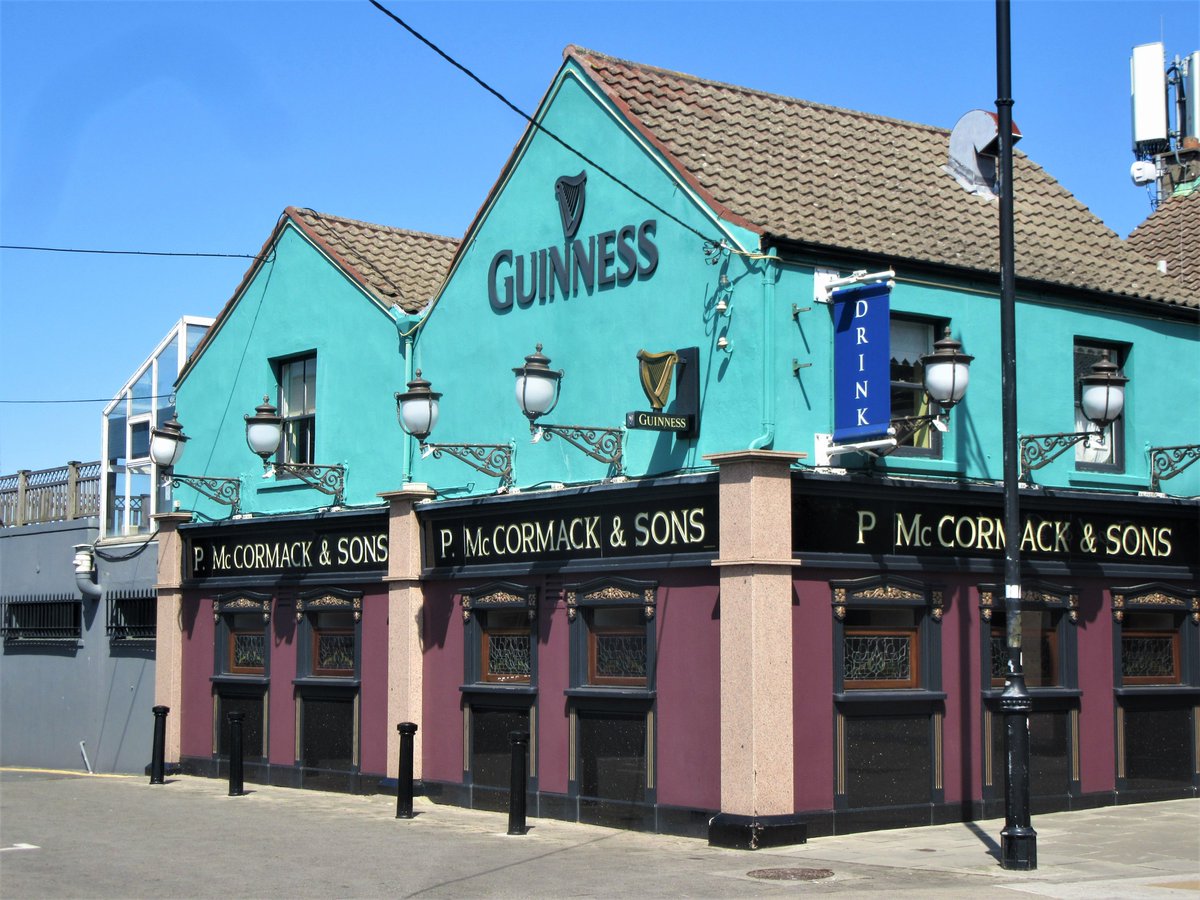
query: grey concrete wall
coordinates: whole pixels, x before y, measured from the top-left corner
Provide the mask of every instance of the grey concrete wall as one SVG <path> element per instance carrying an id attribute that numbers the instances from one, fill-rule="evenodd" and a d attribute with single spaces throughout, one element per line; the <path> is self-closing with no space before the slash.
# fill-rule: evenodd
<path id="1" fill-rule="evenodd" d="M 150 760 L 153 719 L 155 668 L 153 645 L 136 647 L 113 646 L 106 634 L 107 597 L 82 601 L 83 639 L 67 644 L 6 642 L 0 653 L 0 765 L 86 770 L 79 743 L 83 741 L 92 766 L 96 772 L 141 773 Z M 75 544 L 94 542 L 98 532 L 98 520 L 88 519 L 0 529 L 0 592 L 3 596 L 58 595 L 79 596 L 72 564 Z M 134 543 L 105 547 L 100 552 L 126 560 L 97 560 L 98 582 L 106 591 L 154 589 L 157 547 L 153 541 L 136 553 L 144 538 Z"/>

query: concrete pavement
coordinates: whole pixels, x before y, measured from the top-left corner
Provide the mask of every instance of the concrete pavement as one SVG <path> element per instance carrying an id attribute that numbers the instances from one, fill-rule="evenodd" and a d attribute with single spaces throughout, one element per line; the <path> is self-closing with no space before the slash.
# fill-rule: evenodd
<path id="1" fill-rule="evenodd" d="M 1002 871 L 995 858 L 1001 822 L 991 821 L 814 839 L 805 845 L 755 852 L 710 848 L 701 840 L 634 833 L 533 818 L 527 836 L 507 837 L 505 815 L 435 805 L 417 797 L 415 820 L 396 820 L 394 798 L 335 794 L 248 784 L 248 796 L 228 798 L 226 782 L 180 776 L 153 787 L 142 777 L 72 775 L 0 769 L 0 897 L 674 897 L 789 897 L 804 894 L 931 896 L 1097 898 L 1200 898 L 1200 799 L 1037 816 L 1039 869 L 1028 874 Z"/>

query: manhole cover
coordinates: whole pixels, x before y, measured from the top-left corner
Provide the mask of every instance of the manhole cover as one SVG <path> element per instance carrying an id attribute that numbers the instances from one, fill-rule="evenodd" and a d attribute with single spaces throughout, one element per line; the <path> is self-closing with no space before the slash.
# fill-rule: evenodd
<path id="1" fill-rule="evenodd" d="M 750 871 L 746 874 L 750 877 L 766 880 L 793 881 L 813 881 L 832 877 L 834 872 L 828 869 L 806 868 L 769 868 Z"/>

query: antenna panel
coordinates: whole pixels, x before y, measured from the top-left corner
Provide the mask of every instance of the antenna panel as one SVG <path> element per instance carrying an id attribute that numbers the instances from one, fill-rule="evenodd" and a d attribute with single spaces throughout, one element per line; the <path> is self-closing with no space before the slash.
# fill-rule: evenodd
<path id="1" fill-rule="evenodd" d="M 1168 111 L 1164 45 L 1160 42 L 1134 46 L 1131 57 L 1131 91 L 1133 138 L 1133 151 L 1138 154 L 1162 152 L 1169 149 L 1168 132 Z"/>
<path id="2" fill-rule="evenodd" d="M 1183 77 L 1186 100 L 1186 119 L 1183 136 L 1200 139 L 1200 51 L 1193 51 L 1185 62 L 1186 73 Z"/>

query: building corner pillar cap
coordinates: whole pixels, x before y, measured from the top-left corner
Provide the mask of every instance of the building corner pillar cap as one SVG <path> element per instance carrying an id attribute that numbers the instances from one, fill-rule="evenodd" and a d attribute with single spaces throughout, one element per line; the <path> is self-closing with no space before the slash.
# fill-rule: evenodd
<path id="1" fill-rule="evenodd" d="M 807 457 L 807 452 L 792 452 L 765 450 L 737 450 L 704 455 L 702 458 L 719 466 L 726 464 L 752 462 L 781 463 L 785 462 L 789 465 Z"/>
<path id="2" fill-rule="evenodd" d="M 403 485 L 400 489 L 393 491 L 378 492 L 377 496 L 389 502 L 409 500 L 416 501 L 435 498 L 436 493 L 427 483 L 410 482 Z"/>
<path id="3" fill-rule="evenodd" d="M 193 512 L 167 512 L 155 514 L 151 516 L 152 521 L 157 523 L 160 529 L 167 528 L 190 523 L 193 518 Z"/>

